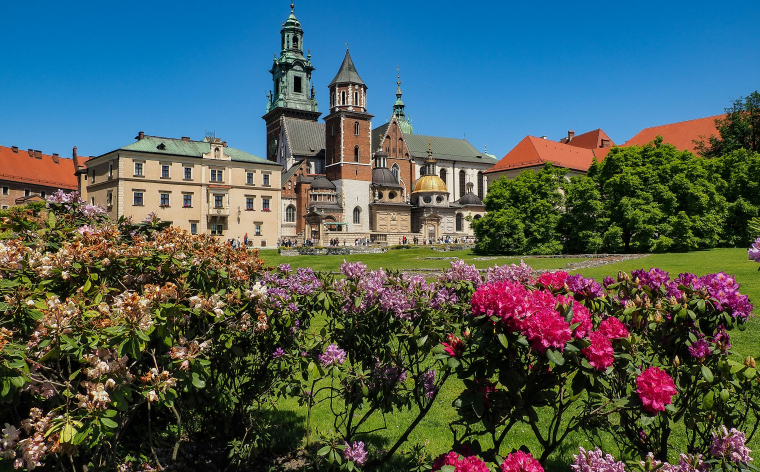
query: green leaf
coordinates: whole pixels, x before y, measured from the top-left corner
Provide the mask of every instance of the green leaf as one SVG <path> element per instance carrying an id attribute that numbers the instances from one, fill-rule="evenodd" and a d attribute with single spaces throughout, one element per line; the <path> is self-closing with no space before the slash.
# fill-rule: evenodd
<path id="1" fill-rule="evenodd" d="M 711 390 L 704 396 L 703 401 L 703 407 L 706 409 L 712 409 L 712 408 L 714 404 L 714 391 Z"/>
<path id="2" fill-rule="evenodd" d="M 729 400 L 730 396 L 729 391 L 725 388 L 721 390 L 720 395 L 721 400 L 724 401 L 724 402 Z"/>
<path id="3" fill-rule="evenodd" d="M 457 368 L 460 364 L 459 360 L 454 357 L 450 357 L 447 362 L 448 367 L 453 370 L 453 369 Z"/>
<path id="4" fill-rule="evenodd" d="M 71 443 L 78 431 L 74 427 L 71 423 L 67 422 L 62 431 L 60 438 L 62 443 Z"/>
<path id="5" fill-rule="evenodd" d="M 507 339 L 504 333 L 499 333 L 497 336 L 497 337 L 499 341 L 506 350 L 509 346 L 508 340 Z"/>
<path id="6" fill-rule="evenodd" d="M 548 359 L 557 365 L 563 365 L 565 361 L 561 352 L 552 350 L 553 349 L 547 349 L 546 354 Z"/>
<path id="7" fill-rule="evenodd" d="M 100 420 L 101 424 L 102 424 L 106 427 L 112 429 L 118 428 L 118 424 L 110 418 L 102 417 Z"/>
<path id="8" fill-rule="evenodd" d="M 449 465 L 444 465 L 446 466 L 442 466 L 440 470 L 442 472 L 455 472 L 457 467 Z"/>
<path id="9" fill-rule="evenodd" d="M 200 389 L 204 388 L 206 384 L 204 380 L 202 380 L 198 374 L 194 372 L 193 371 L 192 378 L 192 382 L 195 387 Z"/>
<path id="10" fill-rule="evenodd" d="M 321 456 L 323 456 L 330 452 L 331 448 L 329 445 L 327 446 L 325 446 L 318 451 L 318 455 Z"/>
<path id="11" fill-rule="evenodd" d="M 702 375 L 705 380 L 709 383 L 713 383 L 714 382 L 714 378 L 713 374 L 710 369 L 706 366 L 702 366 L 701 369 Z"/>
<path id="12" fill-rule="evenodd" d="M 422 347 L 426 342 L 428 338 L 427 334 L 426 336 L 423 337 L 418 339 L 417 340 L 417 345 L 418 347 Z"/>
<path id="13" fill-rule="evenodd" d="M 747 368 L 749 369 L 745 370 L 743 374 L 744 374 L 745 378 L 750 379 L 754 378 L 757 372 L 755 368 Z"/>

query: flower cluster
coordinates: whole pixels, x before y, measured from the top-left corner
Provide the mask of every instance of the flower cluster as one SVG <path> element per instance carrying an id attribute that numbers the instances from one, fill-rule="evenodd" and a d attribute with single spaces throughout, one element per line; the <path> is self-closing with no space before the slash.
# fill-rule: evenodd
<path id="1" fill-rule="evenodd" d="M 344 260 L 343 264 L 341 264 L 340 269 L 341 273 L 349 279 L 354 280 L 358 280 L 367 273 L 367 266 L 359 262 L 350 263 Z"/>
<path id="2" fill-rule="evenodd" d="M 446 466 L 451 466 L 455 467 L 455 472 L 488 472 L 489 468 L 485 462 L 476 456 L 464 456 L 454 452 L 449 452 L 438 457 L 433 464 L 432 471 L 437 471 Z"/>
<path id="3" fill-rule="evenodd" d="M 553 272 L 545 272 L 540 275 L 537 280 L 538 284 L 549 290 L 554 291 L 562 289 L 565 285 L 568 273 L 563 271 L 555 271 Z"/>
<path id="4" fill-rule="evenodd" d="M 422 373 L 419 377 L 420 382 L 422 386 L 423 393 L 428 399 L 432 398 L 435 394 L 436 371 L 433 368 Z"/>
<path id="5" fill-rule="evenodd" d="M 747 463 L 753 460 L 750 455 L 752 451 L 746 446 L 746 437 L 743 433 L 734 428 L 729 431 L 724 425 L 718 432 L 713 432 L 713 441 L 709 449 L 711 455 L 715 457 L 720 457 L 728 461 L 736 463 Z"/>
<path id="6" fill-rule="evenodd" d="M 450 268 L 444 271 L 443 279 L 449 282 L 468 282 L 472 283 L 474 287 L 478 287 L 482 282 L 482 278 L 477 268 L 473 265 L 468 265 L 463 259 L 458 259 L 450 263 Z"/>
<path id="7" fill-rule="evenodd" d="M 326 367 L 332 365 L 341 365 L 345 362 L 346 358 L 346 354 L 344 350 L 338 348 L 337 344 L 330 344 L 326 349 L 324 353 L 319 356 L 318 358 L 321 364 Z"/>
<path id="8" fill-rule="evenodd" d="M 361 441 L 354 441 L 352 445 L 344 441 L 345 448 L 343 452 L 344 459 L 347 461 L 351 461 L 359 465 L 363 465 L 367 458 L 367 452 L 365 449 L 365 444 Z"/>
<path id="9" fill-rule="evenodd" d="M 566 282 L 570 291 L 577 295 L 583 296 L 584 298 L 593 299 L 604 297 L 604 288 L 593 279 L 589 278 L 584 278 L 581 274 L 576 275 L 568 276 Z"/>
<path id="10" fill-rule="evenodd" d="M 751 246 L 748 250 L 748 255 L 750 260 L 760 263 L 760 238 L 758 238 Z"/>
<path id="11" fill-rule="evenodd" d="M 677 392 L 673 379 L 663 370 L 657 367 L 649 367 L 636 378 L 637 392 L 643 404 L 645 410 L 654 414 L 665 410 L 665 406 L 672 403 L 672 398 Z"/>
<path id="12" fill-rule="evenodd" d="M 543 468 L 538 461 L 530 453 L 526 453 L 522 451 L 516 451 L 516 452 L 509 454 L 500 465 L 500 470 L 503 472 L 544 472 Z"/>
<path id="13" fill-rule="evenodd" d="M 499 282 L 516 282 L 524 284 L 532 284 L 534 280 L 533 277 L 533 269 L 522 260 L 519 266 L 514 264 L 501 266 L 495 265 L 487 269 L 486 278 L 486 283 L 489 284 Z"/>
<path id="14" fill-rule="evenodd" d="M 573 472 L 625 472 L 625 464 L 621 461 L 616 461 L 612 455 L 608 454 L 603 454 L 599 447 L 587 452 L 583 447 L 579 447 L 579 454 L 573 456 L 574 462 L 571 466 Z"/>
<path id="15" fill-rule="evenodd" d="M 739 292 L 740 286 L 734 277 L 721 272 L 698 277 L 695 274 L 685 273 L 680 274 L 676 280 L 676 284 L 683 285 L 688 287 L 695 291 L 706 290 L 709 295 L 715 302 L 715 308 L 719 311 L 727 311 L 735 318 L 746 320 L 751 316 L 754 307 L 750 302 L 748 296 L 743 295 Z"/>
<path id="16" fill-rule="evenodd" d="M 589 333 L 590 346 L 582 350 L 583 355 L 587 358 L 590 364 L 598 370 L 605 370 L 614 363 L 614 351 L 611 340 L 603 333 L 599 331 Z"/>

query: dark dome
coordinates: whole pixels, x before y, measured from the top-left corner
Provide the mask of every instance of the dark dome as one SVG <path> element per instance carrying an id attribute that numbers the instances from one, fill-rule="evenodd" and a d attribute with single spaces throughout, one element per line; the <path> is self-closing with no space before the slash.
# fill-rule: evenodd
<path id="1" fill-rule="evenodd" d="M 311 190 L 336 190 L 335 185 L 331 182 L 324 176 L 316 177 L 311 184 Z"/>
<path id="2" fill-rule="evenodd" d="M 383 157 L 387 158 L 388 156 L 388 154 L 382 150 L 379 150 L 375 152 L 374 155 L 375 158 L 379 157 Z"/>
<path id="3" fill-rule="evenodd" d="M 461 199 L 457 202 L 461 205 L 473 205 L 482 206 L 483 204 L 480 198 L 476 194 L 472 193 L 469 193 L 460 198 Z"/>
<path id="4" fill-rule="evenodd" d="M 373 186 L 389 188 L 402 188 L 393 173 L 387 168 L 374 168 L 372 174 L 372 184 Z"/>

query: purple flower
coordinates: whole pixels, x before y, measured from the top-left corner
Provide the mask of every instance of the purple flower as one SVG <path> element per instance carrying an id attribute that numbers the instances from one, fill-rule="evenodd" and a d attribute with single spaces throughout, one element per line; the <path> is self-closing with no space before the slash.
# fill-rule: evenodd
<path id="1" fill-rule="evenodd" d="M 678 285 L 681 285 L 692 288 L 694 290 L 698 290 L 702 288 L 702 284 L 699 278 L 695 274 L 687 273 L 681 273 L 675 281 Z"/>
<path id="2" fill-rule="evenodd" d="M 284 355 L 285 355 L 285 351 L 280 347 L 278 347 L 274 352 L 272 355 L 273 359 L 278 359 Z"/>
<path id="3" fill-rule="evenodd" d="M 423 392 L 428 399 L 432 398 L 435 393 L 435 389 L 436 371 L 433 369 L 424 372 L 419 376 L 422 387 Z"/>
<path id="4" fill-rule="evenodd" d="M 492 268 L 488 268 L 486 276 L 486 283 L 489 284 L 499 282 L 518 282 L 525 285 L 531 284 L 533 281 L 533 271 L 532 267 L 526 264 L 521 259 L 521 264 L 518 266 L 514 264 L 501 266 L 496 265 Z"/>
<path id="5" fill-rule="evenodd" d="M 379 380 L 390 386 L 394 385 L 399 382 L 404 382 L 407 377 L 407 372 L 402 368 L 391 366 L 384 366 L 379 364 L 379 361 L 374 368 L 374 377 Z"/>
<path id="6" fill-rule="evenodd" d="M 292 272 L 291 265 L 289 264 L 285 263 L 278 266 L 278 270 L 286 274 L 288 274 Z"/>
<path id="7" fill-rule="evenodd" d="M 726 331 L 725 326 L 720 326 L 713 337 L 713 342 L 719 350 L 720 349 L 725 355 L 731 346 L 730 341 L 730 335 Z"/>
<path id="8" fill-rule="evenodd" d="M 755 261 L 760 263 L 760 238 L 758 238 L 752 245 L 748 250 L 748 254 L 749 260 Z"/>
<path id="9" fill-rule="evenodd" d="M 736 463 L 747 463 L 753 461 L 750 455 L 752 451 L 745 445 L 746 441 L 745 435 L 733 427 L 729 432 L 725 426 L 721 426 L 721 429 L 717 432 L 713 432 L 713 442 L 709 448 L 710 454 L 715 457 L 721 457 L 725 460 Z"/>
<path id="10" fill-rule="evenodd" d="M 346 354 L 344 350 L 338 348 L 337 344 L 330 344 L 327 348 L 323 354 L 319 356 L 319 360 L 325 367 L 336 364 L 341 365 L 345 362 Z"/>
<path id="11" fill-rule="evenodd" d="M 343 263 L 340 267 L 340 271 L 349 279 L 355 280 L 360 278 L 367 273 L 367 266 L 359 262 L 349 263 L 344 259 Z"/>
<path id="12" fill-rule="evenodd" d="M 433 294 L 430 301 L 430 306 L 434 309 L 443 309 L 451 305 L 458 303 L 459 300 L 457 296 L 454 288 L 448 289 L 444 287 L 440 287 L 438 288 L 431 288 L 431 291 Z"/>
<path id="13" fill-rule="evenodd" d="M 625 464 L 620 461 L 616 461 L 612 455 L 608 454 L 604 455 L 601 450 L 597 448 L 591 451 L 586 451 L 583 447 L 579 447 L 579 455 L 574 455 L 574 464 L 570 465 L 574 472 L 624 472 L 625 468 Z"/>
<path id="14" fill-rule="evenodd" d="M 288 305 L 288 310 L 289 310 L 293 313 L 297 313 L 299 310 L 299 308 L 297 304 L 292 302 Z"/>
<path id="15" fill-rule="evenodd" d="M 450 263 L 451 267 L 444 272 L 443 276 L 443 280 L 450 282 L 468 281 L 473 283 L 476 288 L 483 282 L 480 274 L 475 265 L 468 265 L 463 259 L 458 259 Z"/>
<path id="16" fill-rule="evenodd" d="M 657 268 L 650 268 L 650 270 L 646 271 L 642 269 L 631 271 L 631 279 L 638 279 L 640 284 L 648 286 L 653 291 L 658 291 L 663 284 L 670 282 L 670 278 L 669 273 Z"/>
<path id="17" fill-rule="evenodd" d="M 381 309 L 386 313 L 391 312 L 398 318 L 408 320 L 414 318 L 414 313 L 409 313 L 415 306 L 414 299 L 407 296 L 406 291 L 399 287 L 389 287 L 381 289 L 379 300 Z"/>
<path id="18" fill-rule="evenodd" d="M 593 299 L 602 297 L 604 294 L 603 287 L 593 279 L 589 278 L 585 278 L 579 274 L 568 276 L 566 280 L 569 289 L 574 293 L 583 297 Z"/>
<path id="19" fill-rule="evenodd" d="M 617 282 L 614 279 L 610 276 L 606 276 L 603 281 L 603 284 L 605 288 L 607 288 Z"/>
<path id="20" fill-rule="evenodd" d="M 712 351 L 710 348 L 709 343 L 704 339 L 699 339 L 697 342 L 692 344 L 688 349 L 689 352 L 692 357 L 700 359 L 703 359 L 711 355 Z"/>
<path id="21" fill-rule="evenodd" d="M 367 457 L 367 453 L 364 444 L 361 440 L 357 442 L 353 442 L 353 445 L 350 445 L 346 442 L 344 442 L 345 448 L 343 453 L 345 461 L 351 461 L 359 465 L 363 465 Z"/>
<path id="22" fill-rule="evenodd" d="M 88 204 L 81 207 L 80 209 L 83 215 L 88 218 L 92 218 L 98 215 L 105 215 L 107 210 L 98 205 L 94 205 Z"/>

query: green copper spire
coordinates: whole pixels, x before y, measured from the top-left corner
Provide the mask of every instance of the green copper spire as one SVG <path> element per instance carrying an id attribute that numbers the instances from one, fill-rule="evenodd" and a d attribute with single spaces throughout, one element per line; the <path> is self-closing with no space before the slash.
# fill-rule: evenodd
<path id="1" fill-rule="evenodd" d="M 270 91 L 268 95 L 267 113 L 278 107 L 318 112 L 314 89 L 311 83 L 311 74 L 314 69 L 310 61 L 311 57 L 310 53 L 304 58 L 303 51 L 303 40 L 304 32 L 294 13 L 294 4 L 291 4 L 291 11 L 281 30 L 281 50 L 279 58 L 276 54 L 270 72 L 273 78 L 274 92 Z"/>
<path id="2" fill-rule="evenodd" d="M 396 95 L 397 99 L 393 106 L 394 110 L 393 114 L 397 117 L 400 129 L 405 134 L 413 134 L 413 128 L 411 118 L 407 119 L 405 113 L 405 106 L 402 100 L 402 92 L 400 87 L 401 83 L 400 78 L 400 68 L 397 68 L 397 88 Z"/>

